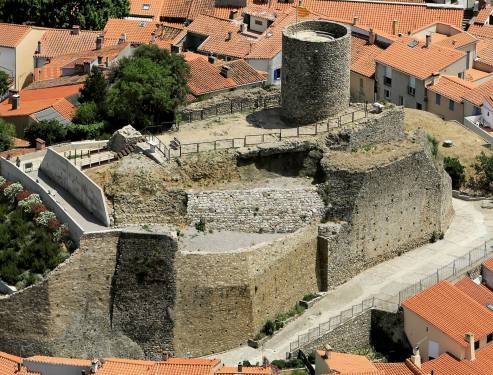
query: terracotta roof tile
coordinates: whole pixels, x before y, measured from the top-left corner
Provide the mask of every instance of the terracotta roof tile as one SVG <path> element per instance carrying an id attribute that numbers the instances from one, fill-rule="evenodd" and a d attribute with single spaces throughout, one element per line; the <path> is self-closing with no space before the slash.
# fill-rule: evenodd
<path id="1" fill-rule="evenodd" d="M 73 33 L 71 29 L 47 29 L 41 39 L 41 43 L 42 49 L 39 55 L 41 57 L 47 57 L 51 58 L 57 56 L 94 50 L 96 49 L 96 39 L 101 35 L 101 31 L 92 31 L 80 30 L 78 34 Z M 113 41 L 105 40 L 104 46 L 117 43 Z"/>
<path id="2" fill-rule="evenodd" d="M 15 356 L 2 352 L 0 352 L 0 375 L 42 375 L 34 372 L 28 372 L 26 368 L 22 366 L 20 371 L 18 371 L 18 365 L 22 363 L 22 358 Z M 2 156 L 5 156 L 9 154 L 2 153 Z M 7 151 L 7 153 L 11 152 L 12 151 Z M 26 151 L 25 149 L 21 151 Z"/>
<path id="3" fill-rule="evenodd" d="M 432 39 L 432 43 L 438 46 L 455 49 L 460 48 L 469 44 L 474 43 L 479 40 L 471 34 L 467 32 L 460 32 L 456 34 L 442 39 L 436 42 L 433 42 L 433 36 Z"/>
<path id="4" fill-rule="evenodd" d="M 465 80 L 459 78 L 454 76 L 440 76 L 437 81 L 427 87 L 429 91 L 439 94 L 458 103 L 462 102 L 463 96 L 476 87 L 472 82 Z"/>
<path id="5" fill-rule="evenodd" d="M 493 258 L 491 258 L 482 263 L 483 267 L 484 267 L 489 270 L 493 272 Z"/>
<path id="6" fill-rule="evenodd" d="M 483 38 L 481 38 L 478 43 L 476 47 L 477 54 L 476 59 L 476 61 L 489 66 L 493 69 L 493 39 Z"/>
<path id="7" fill-rule="evenodd" d="M 135 16 L 158 18 L 160 14 L 163 3 L 164 0 L 130 0 L 130 15 Z"/>
<path id="8" fill-rule="evenodd" d="M 493 291 L 492 291 L 484 285 L 476 283 L 468 277 L 464 277 L 454 285 L 470 297 L 472 298 L 482 305 L 485 306 L 489 304 L 493 305 Z"/>
<path id="9" fill-rule="evenodd" d="M 71 102 L 64 98 L 63 98 L 53 104 L 52 106 L 61 116 L 69 121 L 70 121 L 74 118 L 76 110 L 76 108 Z"/>
<path id="10" fill-rule="evenodd" d="M 401 363 L 374 363 L 375 367 L 380 370 L 386 375 L 426 375 L 421 371 L 409 361 Z"/>
<path id="11" fill-rule="evenodd" d="M 404 301 L 402 305 L 419 316 L 445 334 L 460 345 L 464 347 L 468 345 L 465 339 L 465 333 L 471 332 L 475 335 L 475 339 L 478 340 L 493 332 L 493 312 L 464 293 L 458 288 L 446 281 L 442 281 L 426 290 Z"/>
<path id="12" fill-rule="evenodd" d="M 427 78 L 452 64 L 465 56 L 464 52 L 441 47 L 432 44 L 428 47 L 424 47 L 424 44 L 418 43 L 415 47 L 411 47 L 406 43 L 395 42 L 390 46 L 376 58 L 376 61 L 389 66 L 393 68 L 422 80 Z M 426 64 L 422 63 L 426 60 Z"/>
<path id="13" fill-rule="evenodd" d="M 484 25 L 485 23 L 489 18 L 493 11 L 493 7 L 490 5 L 486 5 L 484 8 L 479 11 L 475 19 L 474 18 L 474 23 Z"/>
<path id="14" fill-rule="evenodd" d="M 0 116 L 5 117 L 24 116 L 32 114 L 55 105 L 59 105 L 59 107 L 65 114 L 69 113 L 66 103 L 59 103 L 63 99 L 78 94 L 78 93 L 83 84 L 77 84 L 71 85 L 50 88 L 34 89 L 25 89 L 20 92 L 21 106 L 16 110 L 12 110 L 11 104 L 6 100 L 0 103 Z"/>
<path id="15" fill-rule="evenodd" d="M 385 375 L 385 373 L 377 368 L 377 367 L 364 356 L 352 354 L 336 352 L 331 352 L 329 359 L 324 359 L 329 368 L 335 372 L 335 373 L 347 375 Z M 323 356 L 324 352 L 322 351 L 318 351 L 319 355 Z"/>
<path id="16" fill-rule="evenodd" d="M 375 73 L 375 58 L 383 52 L 384 48 L 376 44 L 369 44 L 367 38 L 356 35 L 353 34 L 352 38 L 351 57 L 351 71 L 352 71 L 367 77 L 373 77 Z"/>
<path id="17" fill-rule="evenodd" d="M 477 37 L 484 38 L 493 39 L 493 25 L 480 25 L 474 24 L 469 27 L 468 32 L 472 34 Z"/>
<path id="18" fill-rule="evenodd" d="M 31 27 L 23 25 L 4 23 L 0 23 L 0 46 L 13 48 L 17 46 L 23 39 L 28 33 L 31 29 Z"/>
<path id="19" fill-rule="evenodd" d="M 491 100 L 491 96 L 493 95 L 493 79 L 481 84 L 474 89 L 466 93 L 463 97 L 466 100 L 477 106 L 481 106 L 485 100 Z M 487 264 L 488 262 L 483 263 Z"/>
<path id="20" fill-rule="evenodd" d="M 214 374 L 221 375 L 240 375 L 244 374 L 249 375 L 271 375 L 273 370 L 269 367 L 265 368 L 261 367 L 243 367 L 241 373 L 239 372 L 237 367 L 222 367 Z"/>
<path id="21" fill-rule="evenodd" d="M 109 19 L 105 26 L 104 31 L 105 39 L 118 41 L 122 33 L 124 33 L 126 37 L 126 41 L 130 43 L 149 43 L 151 34 L 154 30 L 156 25 L 154 21 L 143 21 L 127 19 Z"/>
<path id="22" fill-rule="evenodd" d="M 155 362 L 151 361 L 133 360 L 126 359 L 106 358 L 104 362 L 101 367 L 97 372 L 98 375 L 154 375 L 155 371 Z"/>
<path id="23" fill-rule="evenodd" d="M 152 375 L 213 375 L 220 365 L 220 361 L 216 359 L 195 359 L 171 358 L 166 361 L 157 363 L 155 373 Z"/>

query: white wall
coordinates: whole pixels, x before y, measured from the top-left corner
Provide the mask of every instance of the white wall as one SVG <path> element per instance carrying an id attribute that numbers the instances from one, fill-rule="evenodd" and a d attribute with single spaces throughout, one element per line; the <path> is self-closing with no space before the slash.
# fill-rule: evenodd
<path id="1" fill-rule="evenodd" d="M 488 102 L 483 102 L 483 106 L 481 107 L 482 117 L 485 124 L 486 125 L 491 128 L 493 128 L 493 109 L 489 104 Z"/>
<path id="2" fill-rule="evenodd" d="M 267 29 L 268 25 L 268 20 L 256 16 L 250 15 L 250 29 L 254 31 L 260 32 L 264 32 Z M 260 24 L 256 24 L 256 20 L 258 23 Z"/>
<path id="3" fill-rule="evenodd" d="M 282 67 L 282 54 L 280 51 L 274 58 L 270 59 L 246 59 L 247 63 L 254 68 L 259 71 L 267 72 L 268 76 L 266 82 L 267 85 L 280 85 L 281 81 L 280 76 L 278 80 L 274 80 L 274 71 L 277 69 Z"/>
<path id="4" fill-rule="evenodd" d="M 16 56 L 15 49 L 13 48 L 4 47 L 0 47 L 0 69 L 4 71 L 11 76 L 15 77 L 16 73 Z M 13 87 L 16 88 L 17 90 L 17 87 Z"/>

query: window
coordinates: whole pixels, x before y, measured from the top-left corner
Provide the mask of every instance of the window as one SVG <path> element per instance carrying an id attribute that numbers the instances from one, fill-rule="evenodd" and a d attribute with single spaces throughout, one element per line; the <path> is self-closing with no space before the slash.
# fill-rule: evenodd
<path id="1" fill-rule="evenodd" d="M 409 86 L 413 88 L 415 88 L 415 77 L 411 76 L 409 78 Z"/>
<path id="2" fill-rule="evenodd" d="M 435 99 L 436 105 L 441 105 L 441 95 L 439 94 L 435 94 Z"/>
<path id="3" fill-rule="evenodd" d="M 390 86 L 391 86 L 392 82 L 392 71 L 391 67 L 386 66 L 385 68 L 384 83 L 385 85 Z"/>
<path id="4" fill-rule="evenodd" d="M 399 105 L 402 106 L 404 105 L 404 100 L 403 96 L 399 96 Z"/>
<path id="5" fill-rule="evenodd" d="M 491 342 L 492 340 L 493 342 L 493 333 L 491 333 L 487 335 L 487 343 Z"/>
<path id="6" fill-rule="evenodd" d="M 466 51 L 466 69 L 469 69 L 470 65 L 470 51 Z"/>
<path id="7" fill-rule="evenodd" d="M 479 349 L 480 345 L 480 343 L 478 339 L 477 341 L 475 341 L 474 345 L 474 349 L 477 350 Z"/>
<path id="8" fill-rule="evenodd" d="M 450 111 L 454 111 L 455 107 L 455 102 L 451 100 L 449 100 L 449 106 L 448 106 Z"/>
<path id="9" fill-rule="evenodd" d="M 274 80 L 278 80 L 281 79 L 281 68 L 277 68 L 279 69 L 275 69 L 274 72 Z"/>
<path id="10" fill-rule="evenodd" d="M 149 3 L 144 3 L 142 6 L 142 10 L 149 10 L 151 6 Z"/>
<path id="11" fill-rule="evenodd" d="M 481 108 L 479 107 L 474 106 L 473 111 L 473 115 L 476 116 L 481 114 Z"/>
<path id="12" fill-rule="evenodd" d="M 390 90 L 385 89 L 384 91 L 384 95 L 385 99 L 390 99 L 391 95 L 391 94 Z"/>
<path id="13" fill-rule="evenodd" d="M 264 23 L 260 20 L 256 20 L 254 21 L 255 25 L 259 25 L 262 26 L 263 24 Z"/>

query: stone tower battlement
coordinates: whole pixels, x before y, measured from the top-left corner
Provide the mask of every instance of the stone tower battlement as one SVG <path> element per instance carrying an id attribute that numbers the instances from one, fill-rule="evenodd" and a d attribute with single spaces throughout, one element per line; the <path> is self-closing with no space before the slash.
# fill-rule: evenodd
<path id="1" fill-rule="evenodd" d="M 283 32 L 282 43 L 282 84 L 281 88 L 282 102 L 282 116 L 286 122 L 295 125 L 301 125 L 313 123 L 335 115 L 348 108 L 350 100 L 350 67 L 351 45 L 351 33 L 348 27 L 339 23 L 324 21 L 305 21 L 286 27 Z"/>

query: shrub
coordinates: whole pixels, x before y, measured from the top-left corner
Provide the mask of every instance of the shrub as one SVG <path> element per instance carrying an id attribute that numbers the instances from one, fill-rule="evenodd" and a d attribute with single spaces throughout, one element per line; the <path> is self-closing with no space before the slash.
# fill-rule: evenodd
<path id="1" fill-rule="evenodd" d="M 67 131 L 66 140 L 75 141 L 90 139 L 96 139 L 100 137 L 104 130 L 104 123 L 94 123 L 86 125 L 77 124 L 73 124 L 67 125 L 66 129 Z"/>
<path id="2" fill-rule="evenodd" d="M 14 125 L 11 124 L 2 119 L 0 119 L 0 151 L 4 151 L 8 150 L 12 147 L 13 143 L 13 138 L 15 135 L 15 129 Z"/>
<path id="3" fill-rule="evenodd" d="M 77 107 L 75 115 L 73 121 L 76 124 L 80 124 L 85 125 L 92 124 L 98 122 L 98 118 L 97 107 L 93 100 L 88 102 L 83 103 L 78 107 Z"/>
<path id="4" fill-rule="evenodd" d="M 9 201 L 13 203 L 15 199 L 15 196 L 22 191 L 23 191 L 23 186 L 19 183 L 12 183 L 3 190 L 4 195 Z"/>
<path id="5" fill-rule="evenodd" d="M 55 217 L 48 220 L 47 226 L 50 230 L 55 231 L 59 229 L 62 224 L 56 217 Z"/>
<path id="6" fill-rule="evenodd" d="M 196 230 L 198 231 L 205 232 L 206 230 L 206 224 L 205 219 L 201 218 L 200 217 L 199 223 L 198 221 L 195 225 Z"/>
<path id="7" fill-rule="evenodd" d="M 29 197 L 33 193 L 26 191 L 22 191 L 18 193 L 17 193 L 15 197 L 15 201 L 18 202 L 19 202 Z"/>
<path id="8" fill-rule="evenodd" d="M 316 352 L 312 351 L 308 354 L 308 360 L 311 364 L 315 364 L 315 353 Z"/>
<path id="9" fill-rule="evenodd" d="M 432 242 L 433 243 L 438 241 L 440 237 L 440 235 L 438 231 L 434 230 L 432 233 L 430 240 L 430 242 Z"/>
<path id="10" fill-rule="evenodd" d="M 465 175 L 464 166 L 460 163 L 459 159 L 451 157 L 444 157 L 444 168 L 451 178 L 452 184 L 453 189 L 460 189 L 461 185 L 465 182 Z"/>
<path id="11" fill-rule="evenodd" d="M 38 138 L 43 139 L 48 146 L 55 143 L 64 141 L 66 139 L 67 133 L 66 127 L 56 120 L 50 120 L 48 121 L 34 122 L 26 128 L 24 133 L 25 137 L 31 144 L 31 145 L 35 145 L 35 140 Z"/>
<path id="12" fill-rule="evenodd" d="M 27 197 L 19 201 L 18 205 L 22 210 L 25 213 L 33 213 L 33 206 L 36 205 L 42 205 L 42 201 L 39 195 L 37 194 L 31 194 Z"/>
<path id="13" fill-rule="evenodd" d="M 40 215 L 42 213 L 47 211 L 46 205 L 45 207 L 44 204 L 40 203 L 36 203 L 32 205 L 31 206 L 31 213 L 32 213 L 36 216 Z"/>
<path id="14" fill-rule="evenodd" d="M 0 176 L 0 186 L 2 186 L 7 180 L 2 176 Z"/>
<path id="15" fill-rule="evenodd" d="M 303 298 L 303 301 L 306 301 L 307 302 L 312 300 L 318 297 L 318 294 L 314 293 L 310 293 L 306 294 Z"/>
<path id="16" fill-rule="evenodd" d="M 431 146 L 431 150 L 432 154 L 435 158 L 438 156 L 438 147 L 439 143 L 437 139 L 432 135 L 431 134 L 427 134 L 427 138 Z"/>
<path id="17" fill-rule="evenodd" d="M 48 227 L 50 220 L 55 219 L 56 219 L 56 215 L 52 212 L 47 210 L 42 212 L 35 218 L 35 223 L 41 226 Z"/>
<path id="18" fill-rule="evenodd" d="M 270 363 L 274 366 L 281 370 L 286 368 L 286 361 L 284 360 L 274 360 Z"/>
<path id="19" fill-rule="evenodd" d="M 482 151 L 481 154 L 476 156 L 474 165 L 473 166 L 477 175 L 479 182 L 485 186 L 483 187 L 489 187 L 493 181 L 493 155 L 488 156 Z"/>
<path id="20" fill-rule="evenodd" d="M 273 321 L 271 320 L 267 320 L 262 329 L 263 332 L 268 336 L 272 336 L 275 331 L 275 325 Z"/>

